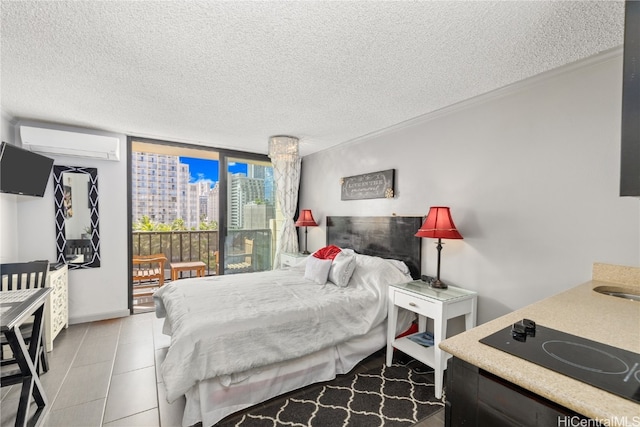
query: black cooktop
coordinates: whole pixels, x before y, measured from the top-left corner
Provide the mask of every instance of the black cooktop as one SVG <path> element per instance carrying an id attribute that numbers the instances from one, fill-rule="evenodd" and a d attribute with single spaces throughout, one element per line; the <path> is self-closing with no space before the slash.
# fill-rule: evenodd
<path id="1" fill-rule="evenodd" d="M 480 340 L 480 342 L 531 362 L 633 401 L 640 402 L 640 354 L 607 345 L 556 330 L 537 325 L 527 318 L 511 326 L 503 329 Z"/>

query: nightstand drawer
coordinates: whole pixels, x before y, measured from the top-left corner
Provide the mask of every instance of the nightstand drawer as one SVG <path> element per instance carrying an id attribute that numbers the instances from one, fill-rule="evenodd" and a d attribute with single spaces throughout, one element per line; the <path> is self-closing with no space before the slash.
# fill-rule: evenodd
<path id="1" fill-rule="evenodd" d="M 422 315 L 428 316 L 433 314 L 438 304 L 435 302 L 415 296 L 396 291 L 394 297 L 394 302 L 396 306 L 402 307 Z"/>

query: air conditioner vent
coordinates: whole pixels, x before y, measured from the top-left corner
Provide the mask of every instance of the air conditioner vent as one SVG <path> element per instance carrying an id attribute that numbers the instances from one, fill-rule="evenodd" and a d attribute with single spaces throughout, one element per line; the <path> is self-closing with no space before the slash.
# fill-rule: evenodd
<path id="1" fill-rule="evenodd" d="M 20 134 L 23 148 L 36 152 L 50 154 L 55 154 L 67 156 L 90 158 L 105 160 L 119 161 L 120 153 L 120 139 L 117 137 L 59 130 L 20 125 Z"/>

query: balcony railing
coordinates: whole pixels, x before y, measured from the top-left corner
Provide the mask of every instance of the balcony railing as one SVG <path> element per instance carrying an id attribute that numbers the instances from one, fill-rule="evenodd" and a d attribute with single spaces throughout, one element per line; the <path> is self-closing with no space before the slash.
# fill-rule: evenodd
<path id="1" fill-rule="evenodd" d="M 200 261 L 204 262 L 206 266 L 205 275 L 215 275 L 218 271 L 223 274 L 222 261 L 219 269 L 217 264 L 219 251 L 218 242 L 219 230 L 206 230 L 202 231 L 152 231 L 148 232 L 140 231 L 133 231 L 133 255 L 164 254 L 168 261 L 166 266 L 165 277 L 168 281 L 170 277 L 170 263 Z M 229 255 L 243 251 L 245 239 L 253 240 L 252 266 L 250 271 L 261 271 L 271 269 L 272 261 L 272 235 L 270 229 L 262 229 L 258 230 L 234 230 L 228 232 L 226 240 L 225 253 Z M 227 275 L 234 271 L 226 271 Z"/>

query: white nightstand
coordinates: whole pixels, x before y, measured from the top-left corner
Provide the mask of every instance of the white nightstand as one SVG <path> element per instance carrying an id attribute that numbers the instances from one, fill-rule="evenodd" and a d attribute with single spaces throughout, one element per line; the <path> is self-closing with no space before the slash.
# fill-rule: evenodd
<path id="1" fill-rule="evenodd" d="M 308 254 L 296 253 L 281 253 L 280 258 L 281 256 L 281 267 L 289 267 L 295 265 L 301 260 L 309 256 Z"/>
<path id="2" fill-rule="evenodd" d="M 435 385 L 435 397 L 440 399 L 442 395 L 443 376 L 447 360 L 452 356 L 438 348 L 438 344 L 446 338 L 447 324 L 448 319 L 464 315 L 466 331 L 476 326 L 476 313 L 477 293 L 451 286 L 446 289 L 435 289 L 420 280 L 407 283 L 389 286 L 389 301 L 386 362 L 387 366 L 391 366 L 393 355 L 393 349 L 395 348 L 409 355 L 434 369 Z M 396 339 L 395 334 L 398 311 L 398 306 L 419 314 L 419 332 L 424 332 L 426 328 L 426 317 L 433 319 L 434 325 L 434 344 L 431 348 L 423 346 L 405 337 Z"/>

